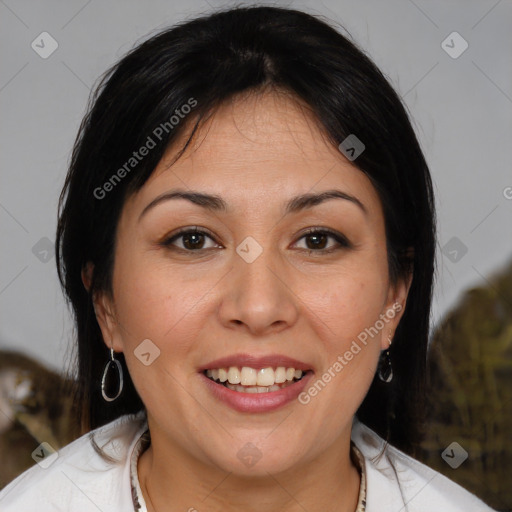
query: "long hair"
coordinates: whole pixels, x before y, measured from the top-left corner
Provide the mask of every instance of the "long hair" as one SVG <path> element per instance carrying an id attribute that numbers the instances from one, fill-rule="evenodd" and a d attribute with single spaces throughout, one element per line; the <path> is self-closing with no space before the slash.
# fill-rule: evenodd
<path id="1" fill-rule="evenodd" d="M 390 279 L 394 281 L 414 272 L 406 308 L 395 335 L 391 351 L 394 378 L 388 385 L 375 378 L 357 414 L 360 420 L 396 446 L 412 454 L 420 433 L 435 256 L 435 211 L 430 173 L 402 101 L 372 59 L 326 20 L 297 10 L 263 6 L 230 8 L 192 19 L 158 33 L 129 52 L 104 75 L 92 95 L 76 139 L 66 180 L 60 197 L 56 244 L 57 265 L 60 282 L 73 310 L 76 326 L 78 369 L 77 397 L 82 405 L 82 424 L 87 431 L 125 414 L 137 412 L 144 407 L 129 376 L 124 359 L 120 356 L 127 383 L 121 397 L 110 405 L 101 399 L 100 378 L 109 354 L 94 314 L 92 298 L 97 289 L 111 294 L 116 228 L 125 199 L 143 186 L 166 150 L 187 128 L 190 134 L 179 156 L 202 124 L 224 101 L 243 93 L 256 93 L 267 86 L 287 92 L 309 108 L 331 143 L 337 146 L 353 133 L 365 144 L 365 149 L 353 163 L 371 180 L 379 195 L 384 211 Z M 80 273 L 89 261 L 95 266 L 90 290 L 85 290 Z M 149 142 L 148 136 L 155 145 L 142 160 L 132 161 L 133 153 Z"/>

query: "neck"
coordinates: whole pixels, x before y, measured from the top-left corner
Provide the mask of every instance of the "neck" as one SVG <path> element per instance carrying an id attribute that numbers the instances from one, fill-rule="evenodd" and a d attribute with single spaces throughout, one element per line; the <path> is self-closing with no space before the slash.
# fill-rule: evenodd
<path id="1" fill-rule="evenodd" d="M 291 512 L 318 511 L 355 512 L 359 493 L 360 476 L 350 457 L 350 431 L 314 459 L 304 464 L 298 464 L 288 470 L 277 473 L 268 472 L 265 476 L 243 476 L 224 471 L 213 464 L 205 464 L 173 443 L 154 441 L 139 458 L 138 473 L 142 492 L 149 512 L 173 512 L 211 510 L 259 512 Z"/>

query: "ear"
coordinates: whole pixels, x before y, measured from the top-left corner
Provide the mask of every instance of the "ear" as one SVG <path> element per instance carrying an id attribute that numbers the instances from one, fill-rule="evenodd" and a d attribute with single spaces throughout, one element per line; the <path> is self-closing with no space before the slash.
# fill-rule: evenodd
<path id="1" fill-rule="evenodd" d="M 93 293 L 93 305 L 96 317 L 102 334 L 103 340 L 108 349 L 112 348 L 117 352 L 122 352 L 122 345 L 119 326 L 116 316 L 114 300 L 104 291 L 100 290 Z M 82 270 L 81 277 L 85 288 L 89 293 L 94 269 L 93 263 L 88 262 Z"/>
<path id="2" fill-rule="evenodd" d="M 404 276 L 399 278 L 395 284 L 390 286 L 386 302 L 381 316 L 385 321 L 385 326 L 382 331 L 381 336 L 381 350 L 387 350 L 392 342 L 392 339 L 405 310 L 408 295 L 413 277 L 413 271 Z"/>
<path id="3" fill-rule="evenodd" d="M 97 320 L 103 336 L 103 340 L 108 349 L 113 348 L 115 352 L 122 352 L 122 341 L 119 323 L 118 324 L 114 301 L 103 291 L 95 292 L 93 302 Z"/>
<path id="4" fill-rule="evenodd" d="M 93 270 L 94 268 L 93 264 L 90 261 L 86 263 L 85 267 L 82 268 L 81 274 L 81 278 L 84 286 L 87 291 L 89 291 L 91 286 Z"/>

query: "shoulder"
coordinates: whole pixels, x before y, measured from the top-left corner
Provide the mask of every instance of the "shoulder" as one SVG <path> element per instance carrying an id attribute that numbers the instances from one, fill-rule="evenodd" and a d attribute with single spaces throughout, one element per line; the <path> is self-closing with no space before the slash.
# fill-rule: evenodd
<path id="1" fill-rule="evenodd" d="M 141 413 L 134 415 L 126 415 L 83 436 L 53 454 L 40 447 L 41 461 L 21 475 L 0 491 L 0 509 L 4 512 L 24 510 L 36 510 L 43 512 L 62 510 L 73 512 L 128 510 L 133 507 L 131 500 L 129 456 L 136 442 L 146 427 L 145 415 Z M 103 458 L 94 447 L 95 443 L 110 459 Z"/>
<path id="2" fill-rule="evenodd" d="M 425 465 L 390 445 L 385 446 L 385 441 L 372 430 L 355 419 L 352 430 L 352 439 L 363 455 L 365 460 L 367 483 L 367 505 L 366 512 L 378 512 L 384 510 L 402 510 L 406 512 L 430 512 L 434 510 L 441 510 L 445 512 L 492 512 L 491 508 L 474 495 L 440 473 Z"/>

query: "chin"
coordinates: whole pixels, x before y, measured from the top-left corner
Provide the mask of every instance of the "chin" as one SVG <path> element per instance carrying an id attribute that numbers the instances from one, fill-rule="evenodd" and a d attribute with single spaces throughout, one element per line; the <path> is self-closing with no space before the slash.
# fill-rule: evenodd
<path id="1" fill-rule="evenodd" d="M 267 478 L 270 474 L 277 474 L 291 469 L 294 465 L 299 464 L 297 449 L 292 446 L 285 450 L 283 449 L 283 445 L 268 443 L 263 447 L 256 441 L 253 442 L 249 441 L 241 443 L 232 441 L 224 446 L 230 446 L 228 457 L 219 458 L 217 457 L 212 458 L 213 463 L 218 467 L 229 473 L 242 477 L 263 477 Z M 234 450 L 236 444 L 240 444 L 240 448 Z"/>

